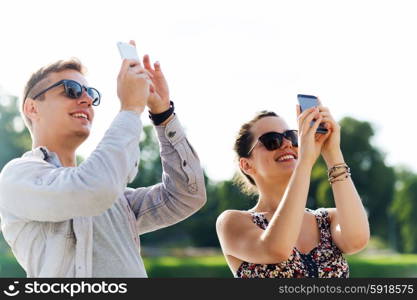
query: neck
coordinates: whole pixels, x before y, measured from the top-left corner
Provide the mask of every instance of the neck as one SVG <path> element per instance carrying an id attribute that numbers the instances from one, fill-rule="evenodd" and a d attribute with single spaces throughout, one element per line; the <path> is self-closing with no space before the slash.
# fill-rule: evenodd
<path id="1" fill-rule="evenodd" d="M 283 179 L 279 181 L 271 182 L 270 183 L 264 182 L 258 183 L 259 197 L 257 205 L 252 209 L 259 212 L 275 212 L 281 201 L 284 195 L 290 179 L 290 177 Z"/>
<path id="2" fill-rule="evenodd" d="M 36 137 L 33 142 L 32 147 L 35 148 L 40 146 L 44 146 L 50 151 L 55 153 L 58 157 L 63 167 L 72 167 L 76 166 L 76 156 L 75 152 L 78 146 L 70 143 L 71 142 L 58 142 L 57 139 L 52 141 L 40 138 L 36 139 Z"/>

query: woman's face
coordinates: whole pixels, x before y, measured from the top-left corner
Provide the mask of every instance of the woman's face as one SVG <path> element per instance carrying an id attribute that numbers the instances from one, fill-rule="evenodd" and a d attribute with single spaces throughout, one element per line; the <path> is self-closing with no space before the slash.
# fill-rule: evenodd
<path id="1" fill-rule="evenodd" d="M 251 166 L 249 171 L 254 173 L 250 174 L 258 184 L 261 181 L 275 183 L 280 180 L 285 180 L 290 177 L 296 165 L 298 154 L 298 148 L 292 145 L 291 141 L 283 137 L 280 148 L 270 151 L 258 140 L 259 137 L 268 132 L 276 132 L 281 133 L 294 128 L 289 128 L 286 122 L 280 117 L 269 116 L 271 117 L 265 117 L 259 120 L 252 126 L 251 130 L 253 137 L 253 141 L 249 148 L 251 148 L 255 145 L 247 162 Z"/>

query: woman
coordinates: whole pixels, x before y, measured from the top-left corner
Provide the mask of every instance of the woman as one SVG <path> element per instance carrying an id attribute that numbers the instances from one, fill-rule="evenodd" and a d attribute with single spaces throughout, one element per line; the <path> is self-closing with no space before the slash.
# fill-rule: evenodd
<path id="1" fill-rule="evenodd" d="M 360 198 L 350 177 L 350 170 L 344 161 L 340 146 L 340 127 L 335 121 L 327 108 L 320 105 L 301 112 L 297 104 L 298 131 L 290 130 L 285 120 L 272 112 L 263 111 L 252 120 L 242 126 L 235 142 L 235 147 L 240 169 L 250 188 L 255 189 L 259 196 L 257 204 L 247 211 L 227 210 L 218 217 L 216 227 L 221 246 L 227 262 L 235 277 L 247 278 L 298 277 L 349 277 L 348 265 L 342 253 L 351 254 L 359 251 L 365 247 L 369 239 L 369 226 L 366 213 Z M 335 200 L 336 208 L 319 209 L 314 211 L 305 208 L 308 194 L 312 168 L 321 153 L 327 165 L 329 178 Z M 323 122 L 328 130 L 326 134 L 316 134 L 317 126 Z M 310 125 L 315 120 L 314 125 Z"/>

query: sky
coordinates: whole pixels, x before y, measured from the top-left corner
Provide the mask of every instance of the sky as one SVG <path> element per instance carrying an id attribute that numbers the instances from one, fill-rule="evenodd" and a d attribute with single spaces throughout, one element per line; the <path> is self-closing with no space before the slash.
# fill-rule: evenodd
<path id="1" fill-rule="evenodd" d="M 116 45 L 118 41 L 135 40 L 140 55 L 149 54 L 152 60 L 159 60 L 169 84 L 171 100 L 175 102 L 176 112 L 209 177 L 215 180 L 229 180 L 237 169 L 233 151 L 234 139 L 241 125 L 263 109 L 272 110 L 284 117 L 291 127 L 297 128 L 295 109 L 297 93 L 318 95 L 337 121 L 346 116 L 373 123 L 376 133 L 372 143 L 386 154 L 386 162 L 390 165 L 404 165 L 417 173 L 417 159 L 413 137 L 416 130 L 417 109 L 415 88 L 417 81 L 416 2 L 402 0 L 330 1 L 318 0 L 267 1 L 263 0 L 241 1 L 164 1 L 160 0 L 144 1 L 41 1 L 1 0 L 0 6 L 0 86 L 2 91 L 12 95 L 21 96 L 24 85 L 34 71 L 47 64 L 60 59 L 78 57 L 88 69 L 87 81 L 102 92 L 102 103 L 97 107 L 92 132 L 89 138 L 80 148 L 78 153 L 86 158 L 93 151 L 121 107 L 116 94 L 116 80 L 121 61 Z M 145 126 L 151 124 L 145 112 L 142 117 Z"/>

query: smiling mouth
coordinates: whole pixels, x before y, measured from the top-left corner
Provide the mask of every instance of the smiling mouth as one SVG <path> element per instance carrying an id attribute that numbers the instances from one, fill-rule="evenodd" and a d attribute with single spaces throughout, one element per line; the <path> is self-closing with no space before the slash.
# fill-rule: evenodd
<path id="1" fill-rule="evenodd" d="M 296 156 L 292 154 L 287 154 L 283 156 L 282 156 L 275 160 L 278 162 L 282 162 L 292 160 L 294 159 L 295 161 L 296 157 Z"/>
<path id="2" fill-rule="evenodd" d="M 73 114 L 69 114 L 74 118 L 80 119 L 84 119 L 88 121 L 89 121 L 88 116 L 87 114 L 83 113 L 75 113 Z"/>

